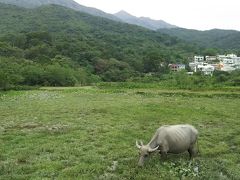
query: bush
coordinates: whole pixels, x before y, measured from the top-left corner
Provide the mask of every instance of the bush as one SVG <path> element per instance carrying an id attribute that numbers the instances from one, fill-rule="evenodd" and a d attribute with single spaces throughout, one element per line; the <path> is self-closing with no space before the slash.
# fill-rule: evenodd
<path id="1" fill-rule="evenodd" d="M 21 66 L 17 63 L 15 58 L 6 58 L 0 57 L 0 70 L 1 68 L 0 75 L 0 89 L 6 90 L 11 88 L 14 87 L 15 84 L 18 84 L 22 82 L 23 80 L 23 78 L 21 74 Z"/>
<path id="2" fill-rule="evenodd" d="M 230 85 L 235 86 L 240 86 L 240 70 L 237 70 L 233 71 L 230 75 Z"/>
<path id="3" fill-rule="evenodd" d="M 93 83 L 100 82 L 101 78 L 98 76 L 91 73 L 85 69 L 78 66 L 74 66 L 74 63 L 70 59 L 60 56 L 59 56 L 51 60 L 51 63 L 45 63 L 41 64 L 29 60 L 23 59 L 10 58 L 0 57 L 0 89 L 6 90 L 9 89 L 21 89 L 21 86 L 74 86 L 77 84 L 85 85 Z"/>
<path id="4" fill-rule="evenodd" d="M 95 64 L 94 66 L 96 74 L 100 76 L 104 81 L 109 82 L 121 82 L 125 81 L 129 78 L 130 78 L 133 73 L 133 72 L 128 63 L 122 62 L 112 58 L 112 59 L 107 60 L 99 59 L 95 60 Z"/>
<path id="5" fill-rule="evenodd" d="M 214 71 L 213 77 L 214 76 L 216 84 L 217 83 L 222 83 L 227 81 L 228 79 L 229 81 L 230 75 L 228 72 L 220 71 Z"/>
<path id="6" fill-rule="evenodd" d="M 23 73 L 24 79 L 23 84 L 26 85 L 34 86 L 37 85 L 43 85 L 45 81 L 45 73 L 43 67 L 42 67 L 38 65 L 30 65 L 26 67 L 25 66 Z"/>
<path id="7" fill-rule="evenodd" d="M 45 70 L 45 84 L 43 85 L 54 86 L 73 86 L 77 83 L 77 79 L 74 76 L 74 72 L 69 68 L 62 67 L 58 64 L 53 64 L 55 65 L 48 65 Z"/>

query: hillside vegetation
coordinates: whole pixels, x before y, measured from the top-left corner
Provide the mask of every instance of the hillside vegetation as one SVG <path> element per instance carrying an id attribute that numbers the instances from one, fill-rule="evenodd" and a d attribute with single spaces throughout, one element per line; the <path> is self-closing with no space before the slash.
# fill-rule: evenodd
<path id="1" fill-rule="evenodd" d="M 99 17 L 93 16 L 62 7 L 54 5 L 45 6 L 34 9 L 25 9 L 9 5 L 1 4 L 0 9 L 0 14 L 1 18 L 0 25 L 0 57 L 0 65 L 3 70 L 0 75 L 2 77 L 9 77 L 1 84 L 52 85 L 71 85 L 88 81 L 93 82 L 101 80 L 108 81 L 123 81 L 138 74 L 162 70 L 160 64 L 165 65 L 169 62 L 180 61 L 187 61 L 187 56 L 199 50 L 196 46 L 184 43 L 176 38 L 136 26 L 113 21 Z M 92 75 L 88 80 L 85 75 L 76 76 L 74 72 L 80 70 L 83 74 Z M 50 80 L 51 76 L 56 78 L 60 75 L 59 80 Z M 64 74 L 53 74 L 59 72 L 60 68 Z M 61 81 L 66 79 L 66 83 Z M 24 71 L 27 67 L 28 72 Z M 50 70 L 47 68 L 51 66 Z"/>
<path id="2" fill-rule="evenodd" d="M 143 81 L 158 81 L 170 79 L 169 83 L 176 80 L 178 87 L 187 88 L 202 86 L 203 82 L 212 87 L 211 83 L 219 82 L 228 82 L 227 85 L 239 85 L 239 72 L 233 73 L 234 77 L 228 73 L 216 73 L 217 77 L 209 81 L 210 78 L 194 77 L 186 77 L 180 74 L 172 76 L 172 74 L 164 75 L 169 73 L 168 63 L 188 63 L 188 57 L 197 54 L 205 53 L 209 55 L 213 53 L 226 51 L 228 49 L 220 49 L 204 48 L 193 43 L 188 43 L 175 37 L 142 28 L 137 26 L 114 21 L 100 17 L 93 16 L 60 6 L 54 5 L 43 6 L 35 9 L 26 9 L 4 4 L 0 5 L 0 14 L 1 18 L 0 25 L 0 89 L 5 89 L 18 88 L 24 86 L 70 86 L 88 84 L 103 81 L 111 82 L 120 81 L 129 81 L 140 80 L 144 77 Z M 154 75 L 154 78 L 146 77 L 147 74 Z M 234 43 L 238 41 L 231 41 Z"/>
<path id="3" fill-rule="evenodd" d="M 239 31 L 231 30 L 225 30 L 215 29 L 204 31 L 193 30 L 189 29 L 179 28 L 176 28 L 172 29 L 159 29 L 159 33 L 160 32 L 173 36 L 177 37 L 190 43 L 194 43 L 202 47 L 215 49 L 215 51 L 213 51 L 213 54 L 220 53 L 221 51 L 219 53 L 219 49 L 225 50 L 227 52 L 234 52 L 238 54 L 239 56 L 240 52 L 239 50 L 240 48 L 240 33 Z"/>

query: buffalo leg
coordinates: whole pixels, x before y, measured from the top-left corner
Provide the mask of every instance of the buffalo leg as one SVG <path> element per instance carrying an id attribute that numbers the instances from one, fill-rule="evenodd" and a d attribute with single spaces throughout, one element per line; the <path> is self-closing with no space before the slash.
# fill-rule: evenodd
<path id="1" fill-rule="evenodd" d="M 164 159 L 168 158 L 167 157 L 167 152 L 165 152 L 161 151 L 161 157 Z"/>
<path id="2" fill-rule="evenodd" d="M 160 153 L 162 158 L 165 159 L 167 158 L 167 153 L 169 149 L 167 145 L 163 145 L 160 149 Z"/>
<path id="3" fill-rule="evenodd" d="M 189 158 L 192 159 L 195 154 L 194 146 L 190 147 L 188 150 L 189 154 Z"/>

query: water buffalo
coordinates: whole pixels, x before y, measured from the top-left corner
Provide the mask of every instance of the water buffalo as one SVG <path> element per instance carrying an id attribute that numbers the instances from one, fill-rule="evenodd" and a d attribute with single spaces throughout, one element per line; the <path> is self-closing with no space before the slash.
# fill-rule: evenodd
<path id="1" fill-rule="evenodd" d="M 183 125 L 179 124 L 181 125 L 166 125 L 159 127 L 149 143 L 147 145 L 143 145 L 143 144 L 142 140 L 140 146 L 137 140 L 136 145 L 139 150 L 140 148 L 139 155 L 140 153 L 140 158 L 138 164 L 139 166 L 143 166 L 144 162 L 144 161 L 149 155 L 152 152 L 159 150 L 161 155 L 164 157 L 169 153 L 173 153 L 175 154 L 182 153 L 186 151 L 188 151 L 191 159 L 193 157 L 192 156 L 196 154 L 195 145 L 197 141 L 198 135 L 198 131 L 192 125 L 188 125 L 188 124 Z"/>

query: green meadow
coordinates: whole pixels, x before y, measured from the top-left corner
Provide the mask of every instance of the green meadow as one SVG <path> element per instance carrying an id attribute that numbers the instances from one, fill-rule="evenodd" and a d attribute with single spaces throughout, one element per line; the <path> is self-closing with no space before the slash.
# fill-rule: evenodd
<path id="1" fill-rule="evenodd" d="M 156 86 L 110 86 L 106 84 L 97 86 L 66 88 L 42 88 L 37 90 L 0 92 L 0 179 L 122 179 L 218 179 L 240 179 L 240 89 L 229 88 L 218 90 L 199 91 L 162 89 Z M 167 158 L 163 160 L 158 153 L 153 153 L 143 167 L 137 167 L 138 151 L 135 145 L 135 140 L 142 140 L 146 144 L 159 126 L 167 124 L 179 124 L 188 123 L 194 125 L 200 133 L 198 145 L 201 152 L 193 160 L 189 161 L 188 153 L 177 155 L 169 154 Z"/>

